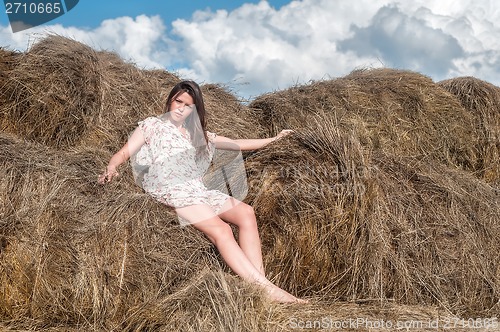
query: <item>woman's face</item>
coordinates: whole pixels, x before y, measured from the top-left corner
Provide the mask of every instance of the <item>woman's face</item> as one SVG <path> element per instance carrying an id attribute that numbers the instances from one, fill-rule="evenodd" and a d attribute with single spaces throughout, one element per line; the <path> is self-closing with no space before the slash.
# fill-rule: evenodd
<path id="1" fill-rule="evenodd" d="M 193 99 L 187 92 L 183 92 L 174 98 L 171 103 L 169 110 L 171 118 L 176 122 L 183 122 L 196 108 Z"/>

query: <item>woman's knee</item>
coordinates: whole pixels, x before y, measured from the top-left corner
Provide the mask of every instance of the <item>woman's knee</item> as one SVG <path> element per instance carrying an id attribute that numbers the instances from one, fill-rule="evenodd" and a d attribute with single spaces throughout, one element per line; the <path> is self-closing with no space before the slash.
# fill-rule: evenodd
<path id="1" fill-rule="evenodd" d="M 221 220 L 220 222 L 215 225 L 211 225 L 211 226 L 200 229 L 208 238 L 212 243 L 216 244 L 221 242 L 226 241 L 231 238 L 234 238 L 234 235 L 231 226 Z M 198 225 L 194 224 L 195 228 Z"/>
<path id="2" fill-rule="evenodd" d="M 239 227 L 240 228 L 256 227 L 257 224 L 256 219 L 255 212 L 252 206 L 247 204 L 240 201 L 230 201 L 228 202 L 233 205 L 229 208 L 223 210 L 225 211 L 221 213 L 220 212 L 219 217 L 226 221 Z"/>
<path id="3" fill-rule="evenodd" d="M 240 212 L 244 217 L 252 219 L 252 218 L 255 219 L 255 213 L 254 208 L 250 205 L 245 203 L 241 203 L 239 204 Z"/>
<path id="4" fill-rule="evenodd" d="M 257 227 L 257 222 L 254 209 L 252 206 L 244 203 L 242 203 L 239 211 L 240 219 L 239 227 Z"/>

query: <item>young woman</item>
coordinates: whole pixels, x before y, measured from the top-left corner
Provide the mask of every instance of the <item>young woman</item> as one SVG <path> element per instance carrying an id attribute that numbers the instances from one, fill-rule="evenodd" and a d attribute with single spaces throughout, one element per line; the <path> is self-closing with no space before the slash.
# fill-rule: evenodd
<path id="1" fill-rule="evenodd" d="M 189 224 L 203 232 L 217 248 L 224 260 L 233 271 L 245 280 L 262 286 L 272 300 L 282 302 L 306 302 L 278 287 L 266 278 L 263 264 L 260 239 L 255 215 L 252 207 L 220 191 L 207 189 L 201 179 L 210 162 L 215 148 L 226 150 L 255 150 L 291 132 L 285 129 L 275 137 L 264 139 L 231 139 L 206 131 L 206 115 L 201 90 L 194 81 L 182 81 L 171 90 L 165 105 L 165 114 L 159 117 L 150 117 L 140 122 L 128 141 L 111 159 L 105 171 L 99 178 L 100 183 L 108 182 L 118 175 L 117 167 L 132 157 L 145 166 L 147 170 L 141 177 L 141 184 L 144 190 L 162 203 L 174 207 L 182 225 Z M 238 243 L 228 223 L 236 225 L 239 229 Z"/>

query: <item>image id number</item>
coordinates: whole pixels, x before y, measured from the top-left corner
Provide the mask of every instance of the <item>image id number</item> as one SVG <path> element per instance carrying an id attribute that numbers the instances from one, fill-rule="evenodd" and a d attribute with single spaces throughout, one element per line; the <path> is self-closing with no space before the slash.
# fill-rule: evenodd
<path id="1" fill-rule="evenodd" d="M 12 3 L 8 2 L 5 5 L 7 14 L 59 14 L 62 10 L 59 2 L 53 3 L 29 3 L 31 4 L 16 2 Z"/>

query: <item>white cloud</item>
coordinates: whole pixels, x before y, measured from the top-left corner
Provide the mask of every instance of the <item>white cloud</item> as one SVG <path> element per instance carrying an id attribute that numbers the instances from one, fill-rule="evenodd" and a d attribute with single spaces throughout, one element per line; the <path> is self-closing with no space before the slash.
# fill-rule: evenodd
<path id="1" fill-rule="evenodd" d="M 144 67 L 164 67 L 169 70 L 175 70 L 185 77 L 205 82 L 227 83 L 244 96 L 252 96 L 316 79 L 342 76 L 357 68 L 364 67 L 391 66 L 418 71 L 437 80 L 458 76 L 475 76 L 500 86 L 500 7 L 495 0 L 464 0 L 416 1 L 400 3 L 393 0 L 303 0 L 293 1 L 277 10 L 264 1 L 257 4 L 246 4 L 233 11 L 199 11 L 189 20 L 173 21 L 171 31 L 167 31 L 166 24 L 158 17 L 139 16 L 135 18 L 124 17 L 105 21 L 96 29 L 88 30 L 50 26 L 51 30 L 80 40 L 96 48 L 112 50 Z M 8 28 L 0 28 L 0 45 L 12 45 L 16 48 L 26 48 L 29 38 L 27 33 L 12 34 Z M 40 33 L 47 29 L 36 28 L 31 30 Z"/>
<path id="2" fill-rule="evenodd" d="M 140 66 L 147 67 L 162 67 L 162 63 L 165 59 L 161 49 L 167 42 L 164 38 L 166 31 L 165 25 L 159 16 L 147 17 L 149 16 L 141 15 L 134 19 L 129 17 L 122 17 L 111 20 L 106 20 L 102 22 L 100 26 L 93 30 L 81 29 L 73 27 L 64 27 L 60 25 L 41 26 L 20 32 L 16 33 L 12 33 L 9 27 L 2 27 L 0 30 L 0 45 L 15 50 L 24 51 L 37 40 L 50 33 L 66 36 L 86 44 L 98 50 L 109 50 L 114 51 L 121 55 L 126 61 L 132 61 Z"/>
<path id="3" fill-rule="evenodd" d="M 265 92 L 314 79 L 342 76 L 359 67 L 374 67 L 382 65 L 414 70 L 439 80 L 455 76 L 469 75 L 484 79 L 498 85 L 500 70 L 498 63 L 500 55 L 500 12 L 493 0 L 436 1 L 428 2 L 423 0 L 401 4 L 394 1 L 382 0 L 375 1 L 327 0 L 303 0 L 292 2 L 276 11 L 266 1 L 255 5 L 248 4 L 230 12 L 200 12 L 190 21 L 180 20 L 173 23 L 174 32 L 182 42 L 178 45 L 187 51 L 191 71 L 206 80 L 229 83 L 234 80 L 251 83 L 245 89 L 246 93 L 253 94 Z"/>

